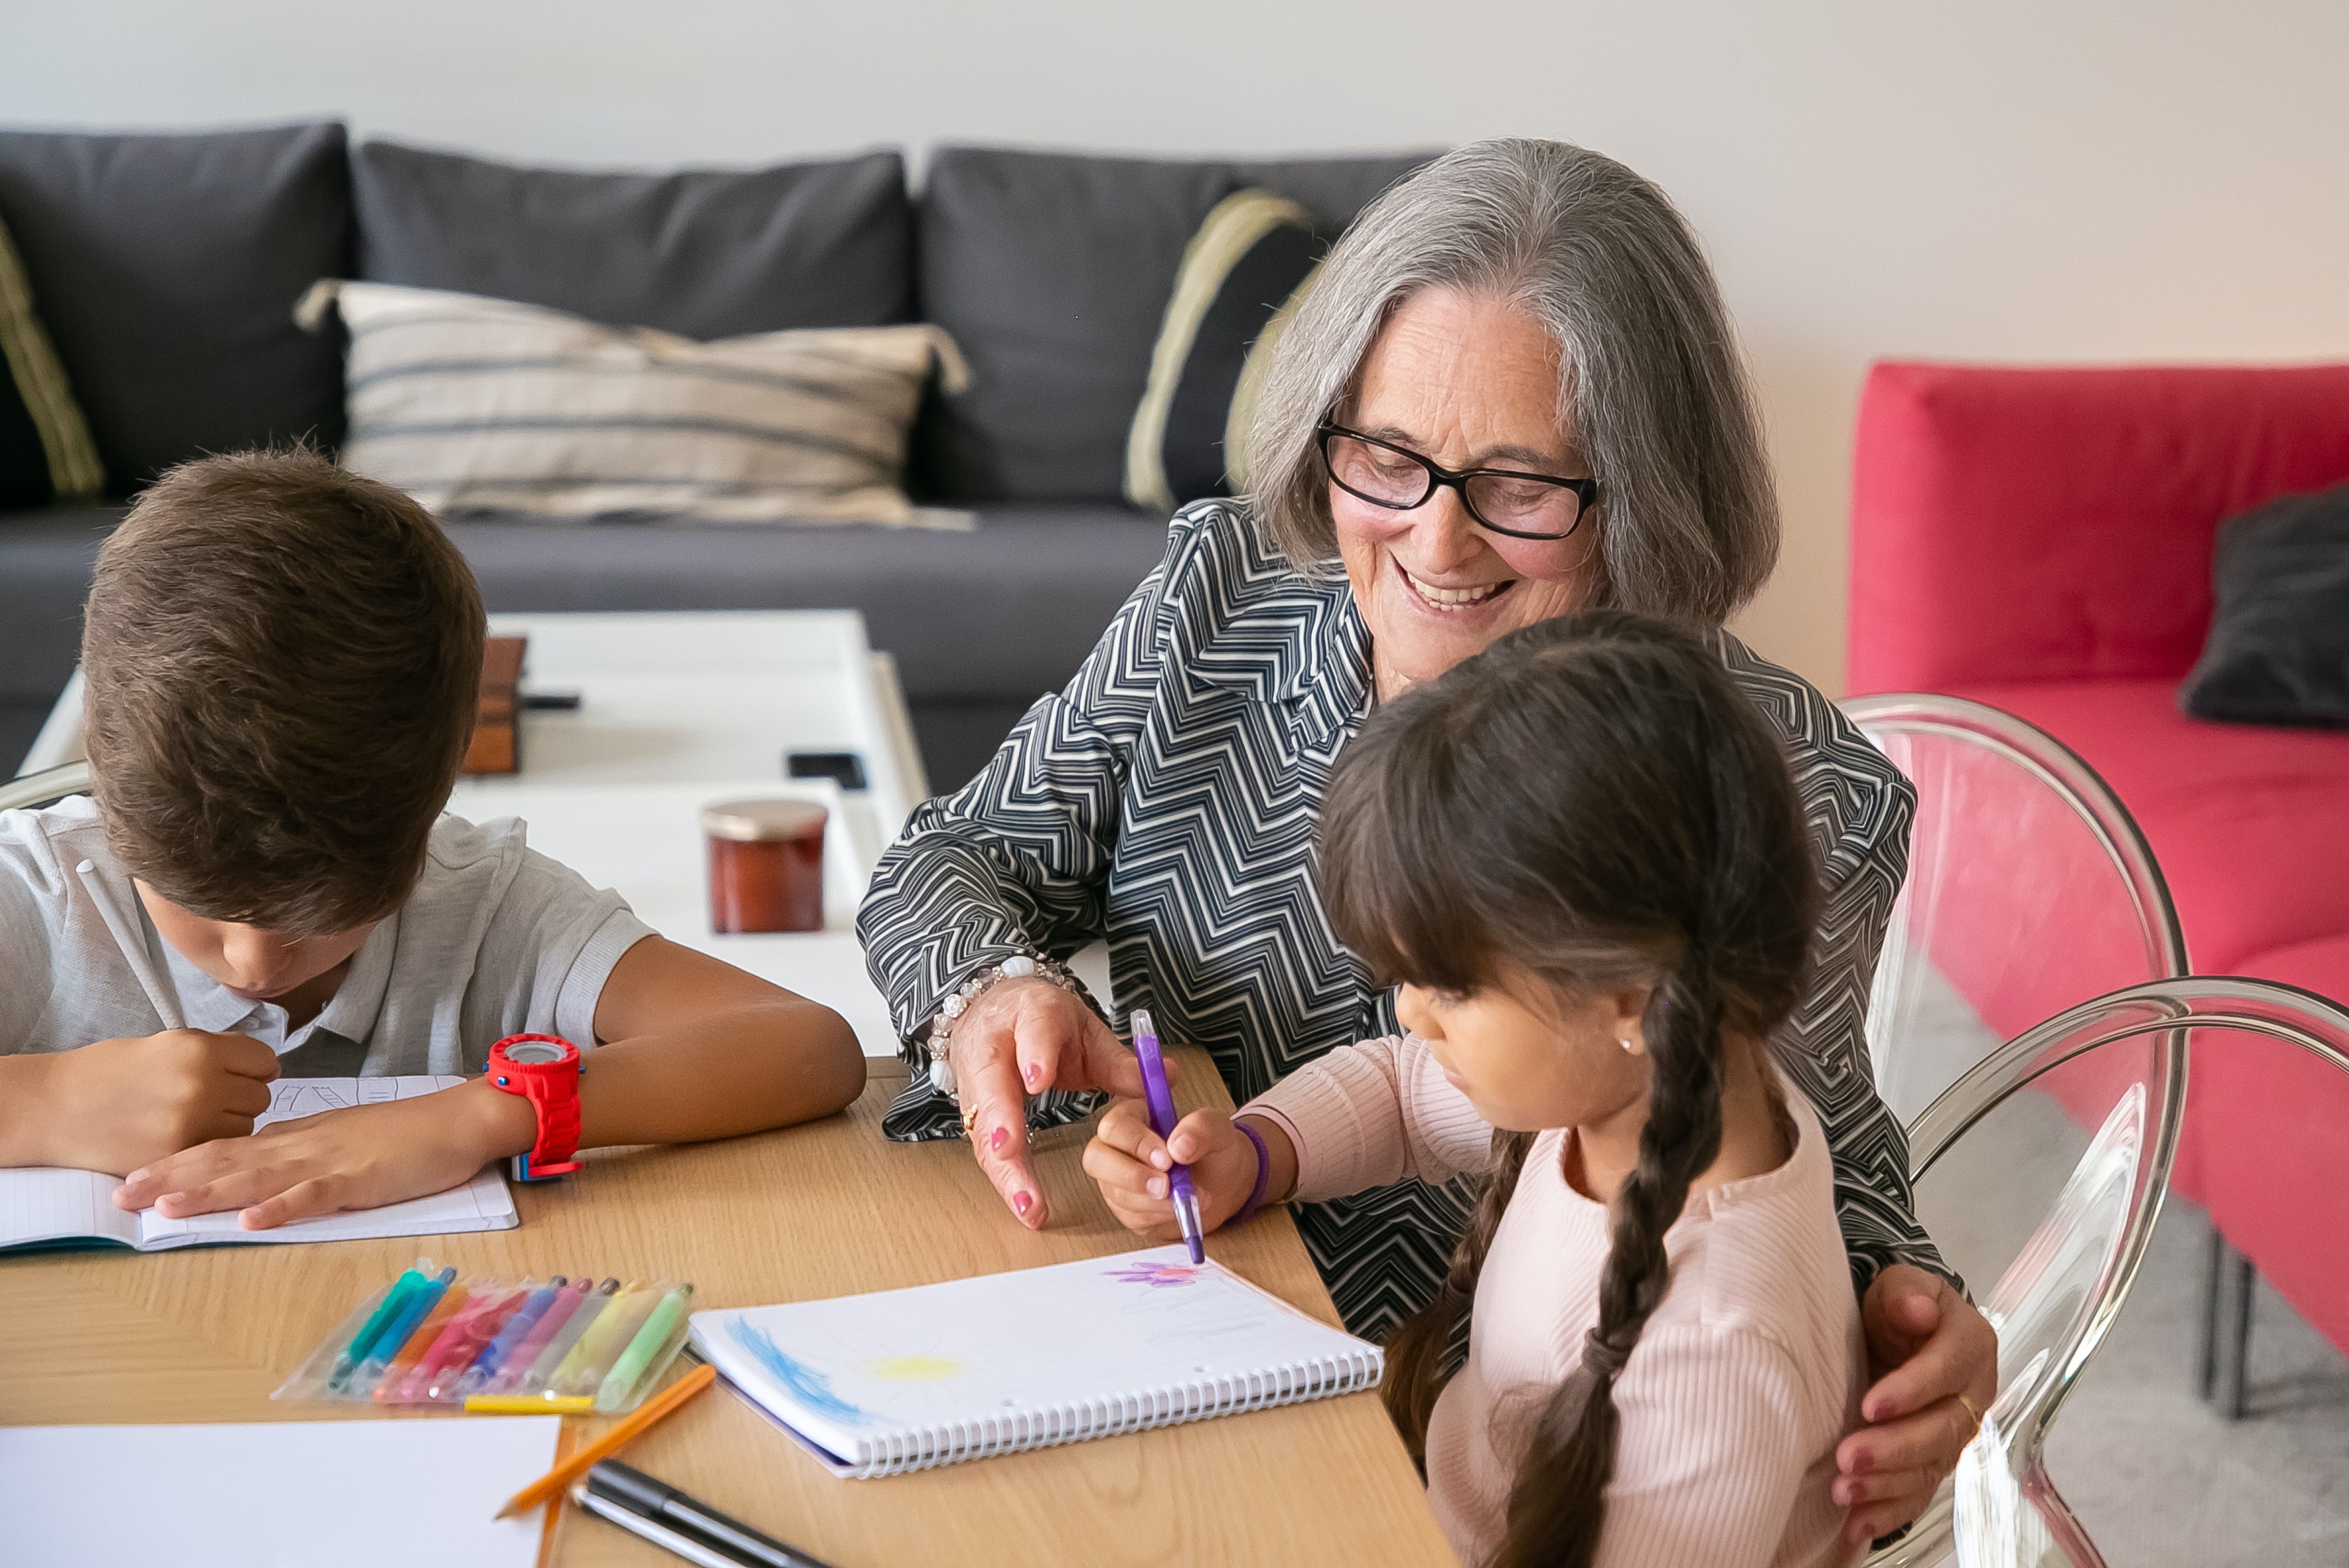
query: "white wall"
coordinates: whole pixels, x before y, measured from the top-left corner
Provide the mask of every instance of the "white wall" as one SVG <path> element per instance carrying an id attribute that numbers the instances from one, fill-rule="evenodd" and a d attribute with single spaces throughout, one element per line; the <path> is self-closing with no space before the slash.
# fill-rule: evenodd
<path id="1" fill-rule="evenodd" d="M 1766 651 L 1839 690 L 1850 424 L 1865 363 L 1885 354 L 2033 359 L 2349 358 L 2349 5 L 2334 0 L 2069 5 L 2007 0 L 1783 5 L 1503 0 L 1330 6 L 1258 0 L 1143 5 L 1117 0 L 855 0 L 823 7 L 716 0 L 333 4 L 330 0 L 9 0 L 0 29 L 0 122 L 181 127 L 337 113 L 367 131 L 523 160 L 605 166 L 758 161 L 866 146 L 975 140 L 1174 154 L 1397 148 L 1512 132 L 1573 139 L 1616 155 L 1660 182 L 1687 210 L 1711 247 L 1764 391 L 1789 523 L 1784 564 L 1743 628 Z"/>

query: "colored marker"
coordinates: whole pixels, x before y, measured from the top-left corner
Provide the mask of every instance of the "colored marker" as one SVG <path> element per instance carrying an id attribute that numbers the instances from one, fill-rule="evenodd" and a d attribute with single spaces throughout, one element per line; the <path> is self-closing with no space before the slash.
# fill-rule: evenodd
<path id="1" fill-rule="evenodd" d="M 694 1286 L 688 1282 L 675 1287 L 663 1297 L 605 1376 L 595 1397 L 596 1409 L 610 1412 L 626 1404 L 634 1388 L 661 1348 L 676 1334 L 687 1312 Z"/>
<path id="2" fill-rule="evenodd" d="M 548 1381 L 544 1391 L 556 1396 L 595 1395 L 606 1371 L 662 1299 L 662 1293 L 648 1287 L 639 1288 L 633 1281 L 582 1336 Z"/>
<path id="3" fill-rule="evenodd" d="M 475 1394 L 465 1398 L 464 1408 L 468 1414 L 518 1414 L 523 1415 L 585 1414 L 595 1410 L 595 1400 L 586 1397 L 556 1397 L 538 1396 Z"/>
<path id="4" fill-rule="evenodd" d="M 608 1278 L 574 1310 L 559 1332 L 550 1338 L 533 1364 L 512 1392 L 535 1394 L 546 1391 L 554 1371 L 564 1363 L 574 1345 L 609 1307 L 613 1298 L 621 1287 L 616 1278 Z"/>
<path id="5" fill-rule="evenodd" d="M 407 1377 L 438 1341 L 452 1318 L 462 1310 L 471 1295 L 471 1287 L 461 1283 L 452 1284 L 384 1369 L 383 1375 L 374 1388 L 373 1398 L 382 1403 L 397 1402 L 402 1395 Z"/>
<path id="6" fill-rule="evenodd" d="M 498 1371 L 482 1391 L 499 1394 L 512 1393 L 527 1376 L 540 1354 L 571 1317 L 590 1296 L 595 1283 L 585 1275 L 574 1278 L 546 1309 L 522 1340 L 505 1352 Z"/>
<path id="7" fill-rule="evenodd" d="M 388 1362 L 407 1342 L 420 1323 L 438 1304 L 457 1276 L 454 1266 L 446 1268 L 411 1292 L 398 1314 L 388 1320 L 353 1375 L 352 1381 L 365 1388 L 375 1386 Z"/>
<path id="8" fill-rule="evenodd" d="M 1142 1068 L 1152 1128 L 1163 1140 L 1170 1137 L 1178 1122 L 1152 1015 L 1147 1009 L 1135 1008 L 1129 1013 L 1133 1044 Z M 1188 1165 L 1176 1163 L 1169 1170 L 1169 1197 L 1192 1264 L 1205 1263 L 1204 1230 Z"/>
<path id="9" fill-rule="evenodd" d="M 481 1392 L 557 1298 L 567 1282 L 565 1276 L 554 1275 L 542 1287 L 530 1291 L 457 1383 L 456 1393 L 462 1397 Z"/>
<path id="10" fill-rule="evenodd" d="M 425 1275 L 413 1266 L 398 1277 L 388 1289 L 383 1299 L 345 1350 L 338 1355 L 326 1385 L 330 1392 L 340 1392 L 387 1324 L 398 1314 L 410 1292 L 425 1283 Z"/>
<path id="11" fill-rule="evenodd" d="M 530 1293 L 527 1288 L 492 1288 L 474 1297 L 464 1311 L 452 1319 L 438 1341 L 409 1376 L 403 1398 L 409 1402 L 428 1402 L 453 1397 L 457 1382 L 521 1302 Z"/>

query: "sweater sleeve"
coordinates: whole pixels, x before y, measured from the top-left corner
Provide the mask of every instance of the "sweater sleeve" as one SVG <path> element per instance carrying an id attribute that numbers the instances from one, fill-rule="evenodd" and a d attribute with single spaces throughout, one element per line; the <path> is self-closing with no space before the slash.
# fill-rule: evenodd
<path id="1" fill-rule="evenodd" d="M 1239 1110 L 1270 1119 L 1289 1137 L 1298 1158 L 1298 1201 L 1323 1201 L 1413 1178 L 1436 1183 L 1484 1167 L 1491 1149 L 1492 1131 L 1465 1096 L 1447 1082 L 1424 1040 L 1406 1033 L 1340 1047 L 1281 1081 Z"/>
<path id="2" fill-rule="evenodd" d="M 1789 1459 L 1790 1435 L 1803 1430 L 1806 1407 L 1799 1366 L 1776 1340 L 1754 1332 L 1675 1325 L 1651 1328 L 1614 1394 L 1622 1434 L 1594 1562 L 1607 1568 L 1677 1568 L 1698 1563 L 1712 1568 L 1767 1568 L 1777 1554 L 1804 1488 L 1805 1471 Z"/>

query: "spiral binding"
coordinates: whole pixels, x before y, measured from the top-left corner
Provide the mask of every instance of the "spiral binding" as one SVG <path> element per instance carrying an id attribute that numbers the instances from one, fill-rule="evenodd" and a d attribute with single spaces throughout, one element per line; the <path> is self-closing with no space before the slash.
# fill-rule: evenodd
<path id="1" fill-rule="evenodd" d="M 1268 1370 L 1214 1377 L 1197 1384 L 1118 1394 L 1049 1409 L 1011 1411 L 1004 1415 L 895 1433 L 861 1444 L 854 1476 L 869 1478 L 1256 1410 L 1374 1387 L 1382 1375 L 1383 1354 L 1372 1347 L 1341 1357 L 1288 1364 Z"/>

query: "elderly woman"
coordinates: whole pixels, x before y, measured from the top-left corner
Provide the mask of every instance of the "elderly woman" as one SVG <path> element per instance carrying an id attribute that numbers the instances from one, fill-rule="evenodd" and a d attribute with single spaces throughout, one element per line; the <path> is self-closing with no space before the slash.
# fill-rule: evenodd
<path id="1" fill-rule="evenodd" d="M 1818 691 L 1716 629 L 1768 575 L 1778 523 L 1756 418 L 1717 288 L 1689 230 L 1656 187 L 1606 158 L 1561 143 L 1506 140 L 1460 149 L 1375 202 L 1336 245 L 1274 352 L 1254 421 L 1247 503 L 1197 503 L 1174 517 L 1164 563 L 1134 591 L 1069 688 L 1035 704 L 978 779 L 918 810 L 880 866 L 858 927 L 920 1074 L 885 1124 L 895 1138 L 970 1137 L 979 1165 L 1025 1225 L 1045 1225 L 1050 1208 L 1027 1152 L 1027 1132 L 1086 1115 L 1097 1089 L 1139 1094 L 1139 1076 L 1100 1008 L 1059 961 L 1105 936 L 1120 1008 L 1147 1002 L 1167 1038 L 1206 1047 L 1237 1101 L 1341 1044 L 1398 1032 L 1393 1000 L 1330 932 L 1312 880 L 1312 833 L 1330 765 L 1374 703 L 1438 675 L 1518 626 L 1609 604 L 1713 626 L 1722 660 L 1785 739 L 1806 805 L 1825 885 L 1814 981 L 1775 1053 L 1813 1102 L 1835 1147 L 1840 1219 L 1880 1380 L 1840 1457 L 1856 1538 L 1904 1523 L 1922 1509 L 1994 1391 L 1994 1337 L 1956 1291 L 1912 1216 L 1902 1131 L 1873 1093 L 1861 1023 L 1888 913 L 1903 875 L 1912 794 Z M 1348 1325 L 1380 1336 L 1432 1295 L 1464 1223 L 1463 1192 L 1410 1182 L 1343 1201 L 1299 1206 L 1295 1218 Z"/>

